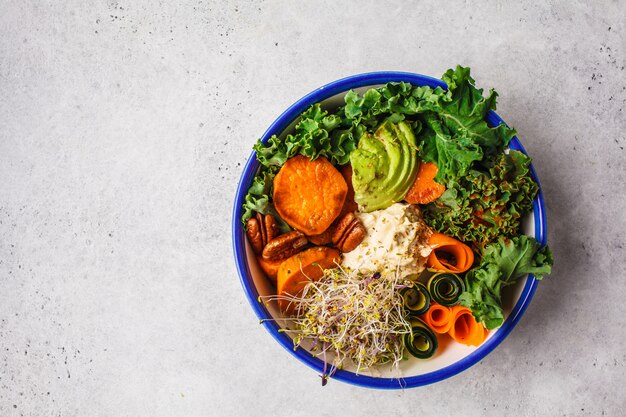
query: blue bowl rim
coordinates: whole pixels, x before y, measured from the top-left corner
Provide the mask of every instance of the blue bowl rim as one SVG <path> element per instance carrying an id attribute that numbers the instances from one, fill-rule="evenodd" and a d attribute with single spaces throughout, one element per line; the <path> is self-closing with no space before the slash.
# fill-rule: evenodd
<path id="1" fill-rule="evenodd" d="M 533 275 L 529 275 L 524 286 L 520 298 L 503 324 L 491 338 L 469 355 L 454 363 L 443 368 L 424 374 L 402 378 L 380 378 L 357 374 L 344 370 L 337 370 L 332 379 L 339 380 L 357 386 L 380 389 L 403 389 L 431 384 L 452 377 L 477 363 L 498 346 L 508 335 L 519 321 L 529 304 L 536 290 L 537 280 Z M 234 204 L 232 222 L 232 235 L 234 256 L 243 289 L 253 310 L 271 335 L 288 351 L 301 361 L 321 374 L 325 364 L 302 348 L 294 349 L 292 340 L 284 333 L 279 332 L 280 327 L 273 321 L 264 319 L 272 318 L 263 304 L 258 301 L 259 294 L 253 284 L 251 273 L 246 261 L 245 234 L 241 220 L 243 212 L 242 207 L 248 189 L 259 166 L 254 150 L 244 167 L 237 189 Z M 414 73 L 391 71 L 380 71 L 353 75 L 329 83 L 309 93 L 293 104 L 273 122 L 261 138 L 264 143 L 274 134 L 279 135 L 305 110 L 311 105 L 351 89 L 394 82 L 404 81 L 415 85 L 448 88 L 442 80 Z M 539 191 L 533 205 L 535 228 L 535 237 L 543 247 L 547 242 L 547 228 L 543 193 L 534 168 L 531 163 L 531 175 L 539 186 Z M 488 125 L 494 126 L 505 122 L 491 110 L 487 116 Z M 514 137 L 510 143 L 510 148 L 527 153 L 518 138 Z"/>

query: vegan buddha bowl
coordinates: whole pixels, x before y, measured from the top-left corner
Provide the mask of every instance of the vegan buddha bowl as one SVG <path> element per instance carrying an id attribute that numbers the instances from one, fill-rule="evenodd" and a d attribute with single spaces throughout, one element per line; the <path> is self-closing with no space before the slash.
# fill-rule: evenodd
<path id="1" fill-rule="evenodd" d="M 532 163 L 516 134 L 495 112 L 497 93 L 477 88 L 468 68 L 458 66 L 445 72 L 441 80 L 413 73 L 381 72 L 356 75 L 326 84 L 297 101 L 274 122 L 255 145 L 238 184 L 233 213 L 233 244 L 235 259 L 243 289 L 260 322 L 281 345 L 318 373 L 323 384 L 336 380 L 370 388 L 395 389 L 422 386 L 453 376 L 480 361 L 508 336 L 528 306 L 540 280 L 551 271 L 552 255 L 546 244 L 546 224 L 543 197 Z"/>

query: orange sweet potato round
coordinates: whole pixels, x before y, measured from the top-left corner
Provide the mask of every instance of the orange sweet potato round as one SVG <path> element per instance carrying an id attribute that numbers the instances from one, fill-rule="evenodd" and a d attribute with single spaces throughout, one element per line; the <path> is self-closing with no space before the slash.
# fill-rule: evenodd
<path id="1" fill-rule="evenodd" d="M 276 284 L 278 270 L 283 261 L 284 260 L 273 261 L 264 259 L 262 256 L 257 256 L 257 260 L 261 269 L 265 272 L 267 276 L 273 284 Z"/>
<path id="2" fill-rule="evenodd" d="M 414 182 L 404 199 L 407 202 L 411 204 L 427 204 L 435 201 L 445 192 L 446 188 L 445 186 L 434 181 L 436 175 L 438 170 L 437 166 L 433 163 L 427 163 L 423 162 L 420 163 L 418 173 Z"/>
<path id="3" fill-rule="evenodd" d="M 318 235 L 325 231 L 340 213 L 342 209 L 348 190 L 347 184 L 340 172 L 325 158 L 321 157 L 313 161 L 303 155 L 298 155 L 287 160 L 274 179 L 273 203 L 276 210 L 283 219 L 292 227 L 308 235 Z"/>
<path id="4" fill-rule="evenodd" d="M 320 279 L 324 274 L 324 269 L 335 268 L 341 260 L 340 252 L 334 248 L 321 246 L 310 248 L 295 255 L 282 262 L 278 269 L 277 276 L 277 289 L 279 296 L 297 296 L 308 282 Z M 279 299 L 278 303 L 281 309 L 288 313 L 293 313 L 294 307 L 290 302 L 284 299 Z"/>

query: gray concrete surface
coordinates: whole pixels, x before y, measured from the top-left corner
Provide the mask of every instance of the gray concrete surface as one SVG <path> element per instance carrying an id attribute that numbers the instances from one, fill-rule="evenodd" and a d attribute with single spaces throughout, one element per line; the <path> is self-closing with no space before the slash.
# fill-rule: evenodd
<path id="1" fill-rule="evenodd" d="M 618 1 L 359 2 L 211 1 L 188 2 L 116 1 L 1 1 L 0 7 L 0 416 L 332 416 L 337 415 L 488 416 L 623 416 L 626 403 L 626 266 L 626 122 L 626 2 Z M 557 260 L 552 277 L 541 284 L 527 313 L 507 340 L 476 367 L 436 385 L 399 392 L 372 391 L 334 382 L 322 389 L 318 376 L 279 347 L 259 324 L 243 295 L 230 250 L 230 212 L 237 180 L 254 141 L 284 108 L 315 87 L 348 74 L 382 69 L 405 70 L 437 76 L 457 63 L 471 66 L 480 85 L 500 91 L 499 112 L 514 127 L 533 157 L 547 197 L 550 242 Z"/>

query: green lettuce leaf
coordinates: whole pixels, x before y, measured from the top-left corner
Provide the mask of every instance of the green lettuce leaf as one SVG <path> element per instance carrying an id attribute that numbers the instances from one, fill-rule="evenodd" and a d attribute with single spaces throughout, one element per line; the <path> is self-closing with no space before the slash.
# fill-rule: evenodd
<path id="1" fill-rule="evenodd" d="M 540 281 L 545 275 L 550 273 L 553 262 L 552 254 L 548 246 L 541 248 L 539 244 L 534 238 L 523 235 L 508 239 L 501 237 L 495 242 L 485 247 L 481 261 L 479 266 L 469 271 L 465 277 L 466 289 L 460 297 L 461 304 L 470 308 L 477 321 L 482 322 L 487 329 L 493 329 L 503 324 L 504 316 L 501 303 L 501 288 L 511 285 L 526 274 L 532 274 Z"/>
<path id="2" fill-rule="evenodd" d="M 526 274 L 533 274 L 538 280 L 542 280 L 545 274 L 549 274 L 553 263 L 552 255 L 548 247 L 540 248 L 539 243 L 533 238 L 525 235 L 521 235 L 508 240 L 501 238 L 495 243 L 487 246 L 484 250 L 481 265 L 486 264 L 494 264 L 498 266 L 500 273 L 499 279 L 505 285 L 509 285 L 513 283 L 520 277 Z"/>

